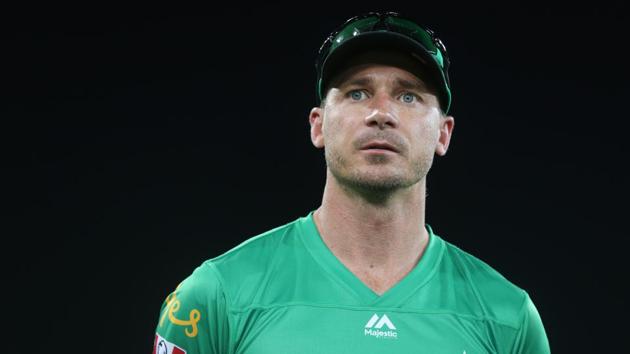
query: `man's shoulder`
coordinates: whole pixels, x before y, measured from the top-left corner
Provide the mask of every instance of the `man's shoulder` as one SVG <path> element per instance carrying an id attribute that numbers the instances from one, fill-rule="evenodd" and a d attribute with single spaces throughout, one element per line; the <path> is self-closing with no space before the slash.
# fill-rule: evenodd
<path id="1" fill-rule="evenodd" d="M 518 327 L 528 295 L 524 290 L 509 280 L 501 273 L 484 261 L 452 244 L 445 241 L 446 245 L 445 255 L 447 263 L 452 269 L 454 278 L 465 291 L 471 295 L 480 315 L 487 319 L 512 327 Z"/>
<path id="2" fill-rule="evenodd" d="M 301 240 L 302 224 L 309 221 L 307 217 L 302 217 L 251 237 L 223 254 L 205 261 L 199 268 L 203 268 L 206 275 L 205 281 L 213 281 L 230 300 L 235 308 L 251 303 L 265 289 L 278 288 L 278 282 L 285 284 L 294 277 L 298 267 L 294 265 L 306 257 L 306 250 Z"/>
<path id="3" fill-rule="evenodd" d="M 238 272 L 243 271 L 249 271 L 254 272 L 269 262 L 273 262 L 279 253 L 294 250 L 297 243 L 301 242 L 298 236 L 300 229 L 300 223 L 304 222 L 304 218 L 299 218 L 251 237 L 224 253 L 216 257 L 210 259 L 205 263 L 211 263 L 222 273 L 234 270 Z"/>

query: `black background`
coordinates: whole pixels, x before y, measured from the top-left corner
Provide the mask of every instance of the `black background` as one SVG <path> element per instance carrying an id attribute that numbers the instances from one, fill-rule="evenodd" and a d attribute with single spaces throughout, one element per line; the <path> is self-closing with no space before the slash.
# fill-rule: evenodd
<path id="1" fill-rule="evenodd" d="M 53 7 L 5 11 L 2 127 L 7 208 L 4 237 L 5 307 L 4 326 L 10 327 L 9 353 L 150 353 L 160 304 L 168 293 L 201 262 L 225 251 L 252 236 L 308 213 L 319 205 L 325 174 L 323 154 L 310 144 L 307 116 L 315 101 L 314 55 L 325 35 L 348 17 L 367 10 L 384 9 L 355 4 L 294 3 L 286 6 L 258 5 L 252 7 L 187 9 L 170 5 L 159 8 Z M 554 353 L 617 353 L 627 350 L 627 194 L 628 73 L 628 9 L 621 1 L 580 5 L 522 2 L 503 4 L 408 3 L 393 8 L 435 29 L 448 47 L 452 62 L 453 108 L 456 124 L 449 154 L 436 160 L 428 179 L 427 221 L 439 235 L 487 262 L 529 293 L 542 315 Z"/>

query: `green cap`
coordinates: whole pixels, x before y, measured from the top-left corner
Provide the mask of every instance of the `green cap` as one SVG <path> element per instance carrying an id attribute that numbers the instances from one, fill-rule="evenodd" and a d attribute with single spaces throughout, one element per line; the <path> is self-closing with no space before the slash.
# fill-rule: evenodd
<path id="1" fill-rule="evenodd" d="M 320 102 L 324 97 L 332 79 L 346 67 L 348 59 L 364 51 L 382 50 L 387 51 L 396 51 L 409 55 L 417 60 L 429 77 L 421 77 L 425 80 L 429 79 L 438 89 L 438 99 L 443 112 L 448 114 L 451 104 L 451 94 L 448 70 L 450 62 L 444 45 L 435 32 L 399 15 L 393 12 L 371 12 L 366 14 L 353 17 L 349 19 L 337 30 L 332 33 L 324 42 L 319 51 L 316 62 L 317 80 L 317 95 Z"/>

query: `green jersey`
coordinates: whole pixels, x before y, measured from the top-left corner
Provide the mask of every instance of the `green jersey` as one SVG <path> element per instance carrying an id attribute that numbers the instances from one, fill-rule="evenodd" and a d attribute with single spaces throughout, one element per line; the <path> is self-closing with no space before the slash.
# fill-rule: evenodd
<path id="1" fill-rule="evenodd" d="M 298 353 L 303 354 L 328 353 L 428 353 L 433 354 L 522 353 L 542 354 L 550 352 L 543 325 L 535 307 L 526 292 L 511 283 L 486 264 L 445 241 L 434 233 L 428 224 L 429 241 L 422 258 L 408 275 L 382 295 L 376 294 L 343 265 L 327 247 L 320 237 L 311 214 L 255 237 L 222 255 L 203 263 L 166 298 L 158 321 L 154 354 L 206 354 L 215 353 L 262 354 Z"/>

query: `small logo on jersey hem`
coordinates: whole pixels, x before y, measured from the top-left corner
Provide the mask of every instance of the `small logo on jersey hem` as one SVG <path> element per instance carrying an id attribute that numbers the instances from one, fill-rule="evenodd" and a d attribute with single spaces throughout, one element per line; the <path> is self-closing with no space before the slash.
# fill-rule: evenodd
<path id="1" fill-rule="evenodd" d="M 155 336 L 154 346 L 152 354 L 186 354 L 186 351 L 180 347 L 168 341 L 156 333 Z"/>
<path id="2" fill-rule="evenodd" d="M 378 339 L 397 339 L 398 335 L 397 330 L 395 326 L 391 321 L 385 313 L 381 318 L 376 314 L 374 314 L 365 325 L 364 332 L 364 336 L 370 336 L 374 337 Z M 386 329 L 382 329 L 385 325 Z"/>

